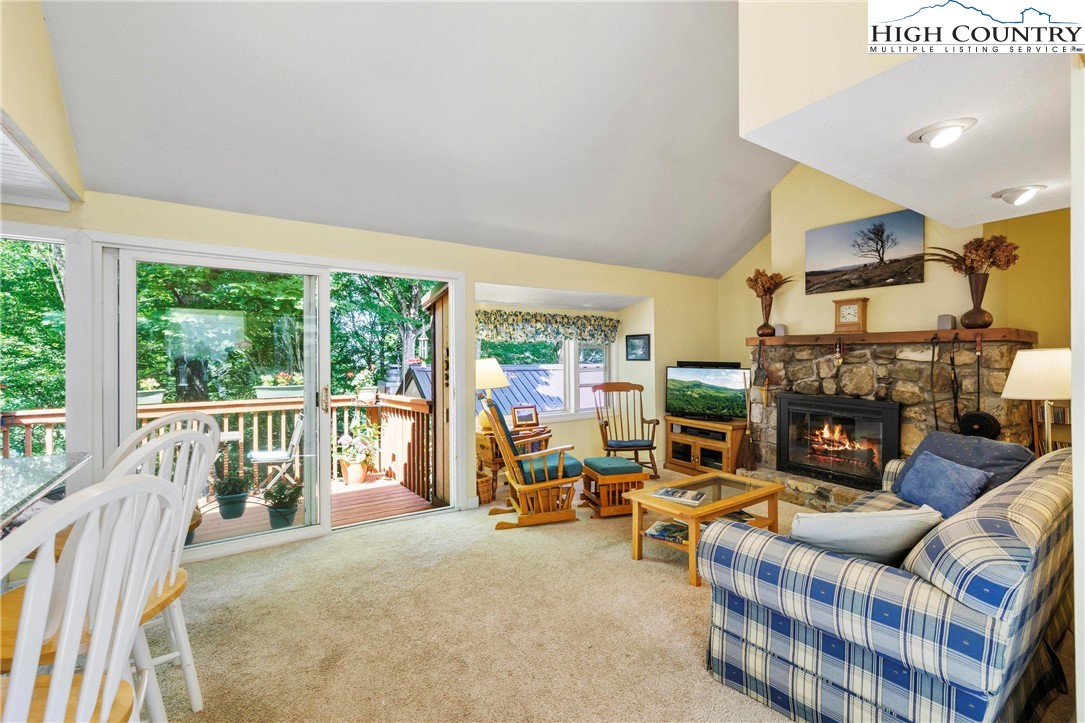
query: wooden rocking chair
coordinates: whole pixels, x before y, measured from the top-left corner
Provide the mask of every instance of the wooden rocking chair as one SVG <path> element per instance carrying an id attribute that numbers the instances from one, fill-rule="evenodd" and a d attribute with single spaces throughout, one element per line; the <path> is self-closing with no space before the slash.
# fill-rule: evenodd
<path id="1" fill-rule="evenodd" d="M 607 456 L 623 456 L 629 453 L 633 454 L 632 460 L 652 470 L 651 479 L 659 479 L 654 452 L 656 429 L 659 423 L 658 419 L 644 419 L 643 385 L 626 382 L 606 382 L 592 387 L 603 446 Z M 650 461 L 641 461 L 639 454 L 646 451 Z"/>
<path id="2" fill-rule="evenodd" d="M 494 402 L 480 394 L 503 460 L 510 490 L 507 509 L 491 509 L 489 515 L 516 512 L 517 522 L 498 521 L 495 528 L 499 530 L 543 524 L 577 520 L 573 503 L 575 496 L 575 484 L 582 475 L 582 463 L 566 451 L 574 448 L 568 445 L 530 452 L 520 452 L 548 436 L 550 432 L 513 439 L 504 418 Z"/>

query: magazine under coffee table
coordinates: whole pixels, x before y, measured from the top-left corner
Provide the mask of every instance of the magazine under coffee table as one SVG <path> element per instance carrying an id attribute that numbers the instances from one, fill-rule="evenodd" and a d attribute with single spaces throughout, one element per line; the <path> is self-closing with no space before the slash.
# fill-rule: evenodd
<path id="1" fill-rule="evenodd" d="M 700 578 L 696 568 L 697 547 L 701 532 L 700 525 L 763 502 L 767 503 L 767 516 L 751 515 L 745 524 L 778 532 L 778 494 L 785 489 L 783 485 L 726 473 L 710 473 L 679 481 L 628 492 L 623 496 L 632 504 L 632 559 L 642 559 L 643 543 L 645 537 L 644 512 L 649 511 L 678 520 L 688 526 L 688 541 L 679 542 L 650 538 L 654 541 L 687 552 L 690 585 L 700 586 Z M 696 507 L 652 496 L 653 492 L 663 487 L 702 491 L 706 494 L 704 501 Z"/>

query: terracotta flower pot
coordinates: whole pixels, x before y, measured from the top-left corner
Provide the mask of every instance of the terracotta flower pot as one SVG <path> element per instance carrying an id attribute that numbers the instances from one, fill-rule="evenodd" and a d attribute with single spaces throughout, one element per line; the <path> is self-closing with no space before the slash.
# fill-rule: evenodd
<path id="1" fill-rule="evenodd" d="M 341 476 L 346 484 L 360 484 L 365 482 L 369 471 L 368 467 L 365 463 L 360 461 L 354 462 L 349 462 L 343 459 L 340 459 Z"/>
<path id="2" fill-rule="evenodd" d="M 769 323 L 773 300 L 772 295 L 765 295 L 760 298 L 762 308 L 763 322 L 756 330 L 757 336 L 762 337 L 770 337 L 775 336 L 775 329 L 773 325 Z"/>
<path id="3" fill-rule="evenodd" d="M 993 316 L 981 307 L 989 277 L 989 273 L 970 273 L 968 277 L 970 291 L 973 307 L 960 317 L 961 326 L 965 328 L 989 328 L 993 323 Z"/>

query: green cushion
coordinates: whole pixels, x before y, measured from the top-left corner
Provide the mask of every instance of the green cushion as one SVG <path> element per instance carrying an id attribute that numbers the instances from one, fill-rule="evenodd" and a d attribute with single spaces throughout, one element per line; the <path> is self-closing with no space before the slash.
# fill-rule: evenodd
<path id="1" fill-rule="evenodd" d="M 599 457 L 587 458 L 583 461 L 585 466 L 600 475 L 617 475 L 636 474 L 644 472 L 644 467 L 636 462 L 623 457 L 613 456 L 608 457 Z"/>
<path id="2" fill-rule="evenodd" d="M 558 465 L 560 453 L 554 453 L 528 460 L 522 460 L 518 462 L 526 484 L 530 484 L 558 479 Z M 564 457 L 564 464 L 562 478 L 580 477 L 583 467 L 580 461 L 571 455 L 566 453 Z M 535 478 L 532 477 L 532 465 L 535 470 Z"/>

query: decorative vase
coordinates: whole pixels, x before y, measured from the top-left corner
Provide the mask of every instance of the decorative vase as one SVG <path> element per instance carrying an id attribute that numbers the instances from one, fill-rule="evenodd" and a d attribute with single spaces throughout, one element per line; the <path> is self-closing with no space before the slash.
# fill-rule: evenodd
<path id="1" fill-rule="evenodd" d="M 219 505 L 219 510 L 220 516 L 224 519 L 235 519 L 241 517 L 245 511 L 249 494 L 247 491 L 242 493 L 229 495 L 215 495 Z"/>
<path id="2" fill-rule="evenodd" d="M 760 297 L 763 317 L 763 324 L 758 327 L 756 331 L 758 337 L 770 337 L 775 336 L 775 329 L 773 325 L 768 322 L 771 314 L 773 299 L 772 295 L 765 295 Z"/>
<path id="3" fill-rule="evenodd" d="M 272 529 L 280 529 L 293 526 L 298 507 L 294 506 L 289 508 L 278 508 L 268 507 L 269 522 Z"/>
<path id="4" fill-rule="evenodd" d="M 971 329 L 980 328 L 989 328 L 993 323 L 993 316 L 981 307 L 989 277 L 989 273 L 970 273 L 968 277 L 969 285 L 973 307 L 959 318 L 962 327 Z"/>

